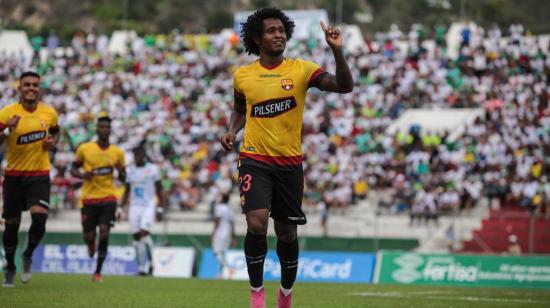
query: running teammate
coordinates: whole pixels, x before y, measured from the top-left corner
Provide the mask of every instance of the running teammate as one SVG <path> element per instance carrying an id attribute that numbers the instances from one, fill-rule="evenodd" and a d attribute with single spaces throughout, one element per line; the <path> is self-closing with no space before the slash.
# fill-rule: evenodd
<path id="1" fill-rule="evenodd" d="M 117 205 L 117 198 L 115 194 L 114 173 L 116 168 L 118 175 L 118 179 L 123 182 L 126 176 L 125 167 L 125 158 L 123 150 L 109 142 L 109 138 L 111 131 L 111 119 L 107 116 L 98 117 L 96 131 L 98 140 L 84 143 L 77 148 L 75 161 L 71 170 L 73 176 L 83 179 L 81 216 L 83 228 L 84 240 L 88 247 L 89 257 L 93 257 L 96 250 L 96 230 L 99 226 L 99 241 L 97 245 L 97 265 L 92 280 L 97 283 L 102 281 L 101 274 L 102 266 L 107 254 L 110 230 L 114 224 Z"/>
<path id="2" fill-rule="evenodd" d="M 43 237 L 49 210 L 50 188 L 50 166 L 49 151 L 54 148 L 59 136 L 58 118 L 57 111 L 40 101 L 41 90 L 40 85 L 40 76 L 33 72 L 25 72 L 20 76 L 18 90 L 20 94 L 20 100 L 7 106 L 0 110 L 0 143 L 6 142 L 7 165 L 4 171 L 3 194 L 3 212 L 2 216 L 5 220 L 5 229 L 3 235 L 3 245 L 5 253 L 6 264 L 3 287 L 13 287 L 15 283 L 16 268 L 14 258 L 18 242 L 18 234 L 22 212 L 30 209 L 31 217 L 31 225 L 28 232 L 28 243 L 22 258 L 23 270 L 20 278 L 23 283 L 29 282 L 31 278 L 32 256 L 33 252 Z"/>

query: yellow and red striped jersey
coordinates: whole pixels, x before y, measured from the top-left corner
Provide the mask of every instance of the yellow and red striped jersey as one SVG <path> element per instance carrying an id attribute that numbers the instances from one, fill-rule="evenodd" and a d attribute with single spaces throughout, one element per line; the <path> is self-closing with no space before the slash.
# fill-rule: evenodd
<path id="1" fill-rule="evenodd" d="M 282 63 L 273 68 L 266 68 L 261 65 L 258 60 L 248 65 L 240 67 L 234 74 L 234 87 L 236 99 L 246 100 L 246 123 L 244 128 L 243 143 L 240 149 L 240 156 L 250 158 L 271 164 L 284 165 L 293 165 L 301 163 L 302 159 L 301 138 L 301 133 L 306 93 L 311 84 L 324 70 L 314 63 L 300 59 L 291 59 L 285 58 Z"/>
<path id="2" fill-rule="evenodd" d="M 21 117 L 14 131 L 10 133 L 6 140 L 7 144 L 6 152 L 7 160 L 7 165 L 4 172 L 4 176 L 49 176 L 50 167 L 49 152 L 43 149 L 43 141 L 48 135 L 50 130 L 58 128 L 58 115 L 54 108 L 39 102 L 36 109 L 32 112 L 27 111 L 18 101 L 6 106 L 0 110 L 0 130 L 4 129 L 11 118 L 16 115 Z"/>
<path id="3" fill-rule="evenodd" d="M 116 145 L 111 145 L 103 150 L 96 142 L 88 142 L 80 145 L 76 152 L 76 159 L 75 163 L 79 166 L 83 167 L 84 172 L 93 172 L 93 177 L 88 180 L 84 180 L 82 191 L 82 204 L 85 205 L 117 201 L 113 174 L 116 167 L 125 167 L 125 158 L 124 151 Z"/>

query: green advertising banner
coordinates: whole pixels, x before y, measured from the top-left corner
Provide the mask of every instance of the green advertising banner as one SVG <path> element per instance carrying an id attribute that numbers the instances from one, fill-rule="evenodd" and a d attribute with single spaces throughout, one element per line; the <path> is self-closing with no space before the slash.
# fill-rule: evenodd
<path id="1" fill-rule="evenodd" d="M 484 286 L 527 287 L 543 287 L 550 288 L 550 256 L 541 257 L 513 256 L 456 255 L 446 254 L 424 254 L 389 252 L 380 252 L 375 277 L 375 282 L 384 283 L 421 284 L 461 285 Z"/>

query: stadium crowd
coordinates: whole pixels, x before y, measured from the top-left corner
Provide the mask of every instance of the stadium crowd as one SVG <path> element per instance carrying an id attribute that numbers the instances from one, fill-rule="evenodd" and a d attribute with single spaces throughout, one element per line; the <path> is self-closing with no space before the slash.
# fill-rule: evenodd
<path id="1" fill-rule="evenodd" d="M 518 204 L 532 210 L 549 212 L 550 202 L 550 50 L 517 24 L 509 28 L 510 39 L 503 39 L 503 32 L 496 26 L 486 31 L 481 28 L 463 29 L 458 59 L 450 60 L 444 38 L 447 29 L 439 25 L 429 37 L 422 25 L 414 25 L 408 33 L 402 33 L 395 24 L 388 32 L 377 34 L 366 50 L 350 52 L 348 58 L 357 86 L 353 93 L 341 96 L 310 90 L 304 114 L 303 149 L 306 186 L 305 203 L 312 206 L 345 208 L 368 196 L 369 190 L 388 191 L 392 197 L 379 204 L 392 212 L 409 211 L 413 217 L 435 217 L 442 212 L 455 212 L 473 207 L 483 197 L 488 197 L 494 205 Z M 237 152 L 226 155 L 217 140 L 227 129 L 233 98 L 232 71 L 251 60 L 235 41 L 218 35 L 193 41 L 175 31 L 169 35 L 138 37 L 129 43 L 130 54 L 116 56 L 106 53 L 107 36 L 76 35 L 70 44 L 74 53 L 57 56 L 52 52 L 40 62 L 36 56 L 34 64 L 43 77 L 44 89 L 43 100 L 57 108 L 63 135 L 54 159 L 54 201 L 61 207 L 76 207 L 78 181 L 71 178 L 67 170 L 74 157 L 74 148 L 94 135 L 94 120 L 100 112 L 106 112 L 114 119 L 112 141 L 130 153 L 132 148 L 141 143 L 146 143 L 150 159 L 160 165 L 171 206 L 183 209 L 192 209 L 202 202 L 212 203 L 222 193 L 233 189 Z M 450 140 L 448 132 L 425 131 L 420 127 L 412 127 L 409 134 L 386 134 L 386 128 L 407 109 L 419 107 L 436 109 L 471 107 L 484 108 L 484 115 L 469 125 L 461 138 Z M 15 84 L 19 74 L 28 68 L 22 59 L 0 56 L 0 106 L 17 100 Z M 286 56 L 310 59 L 330 71 L 334 71 L 333 57 L 325 44 L 314 40 L 300 41 L 290 40 Z M 59 39 L 52 37 L 33 41 L 37 51 L 42 46 L 52 50 L 59 46 Z M 427 39 L 434 39 L 435 48 L 425 48 Z"/>

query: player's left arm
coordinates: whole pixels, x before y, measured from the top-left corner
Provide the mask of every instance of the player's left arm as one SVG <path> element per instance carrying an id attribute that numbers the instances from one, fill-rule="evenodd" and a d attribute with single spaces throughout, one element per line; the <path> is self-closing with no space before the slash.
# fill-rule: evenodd
<path id="1" fill-rule="evenodd" d="M 157 209 L 157 214 L 162 215 L 164 211 L 164 209 L 168 206 L 167 202 L 167 198 L 162 185 L 161 170 L 155 165 L 152 176 L 154 181 L 156 194 L 158 200 Z"/>
<path id="2" fill-rule="evenodd" d="M 164 193 L 161 181 L 159 180 L 155 182 L 155 184 L 156 194 L 159 201 L 158 207 L 164 208 L 166 206 L 166 202 Z"/>
<path id="3" fill-rule="evenodd" d="M 236 240 L 235 225 L 234 221 L 232 221 L 231 224 L 231 246 L 234 247 L 236 246 L 237 242 Z"/>
<path id="4" fill-rule="evenodd" d="M 210 236 L 210 242 L 212 245 L 214 237 L 214 236 L 217 229 L 220 223 L 221 218 L 215 215 L 213 219 L 214 225 L 214 227 Z"/>
<path id="5" fill-rule="evenodd" d="M 118 179 L 120 182 L 124 182 L 126 181 L 126 177 L 125 158 L 124 151 L 120 150 L 118 156 L 117 162 L 115 166 L 118 172 Z"/>
<path id="6" fill-rule="evenodd" d="M 60 129 L 58 123 L 58 116 L 56 112 L 54 112 L 51 123 L 48 129 L 48 133 L 44 141 L 43 142 L 43 148 L 45 151 L 49 151 L 53 149 L 56 145 L 58 142 L 60 138 Z"/>
<path id="7" fill-rule="evenodd" d="M 332 50 L 334 56 L 336 67 L 335 76 L 329 73 L 325 73 L 319 76 L 312 82 L 312 86 L 319 88 L 320 90 L 339 93 L 350 93 L 353 89 L 354 84 L 352 75 L 343 53 L 343 35 L 340 30 L 331 26 L 327 26 L 321 21 L 321 26 L 324 32 L 326 41 Z"/>
<path id="8" fill-rule="evenodd" d="M 155 180 L 155 184 L 156 194 L 158 199 L 158 203 L 156 208 L 157 220 L 160 221 L 163 219 L 164 212 L 168 205 L 167 200 L 165 196 L 161 181 L 160 180 L 156 181 Z"/>

